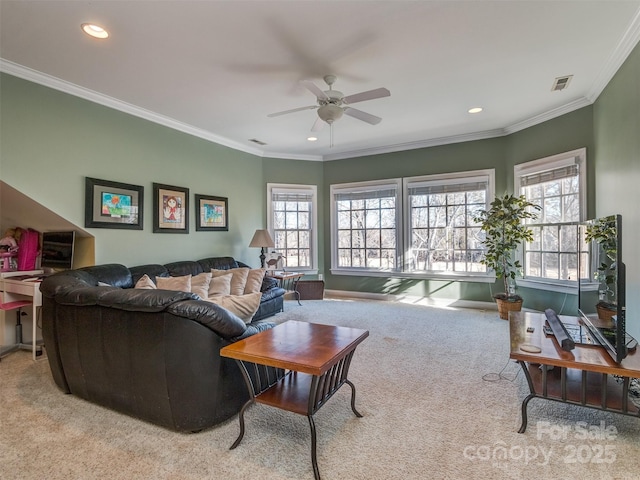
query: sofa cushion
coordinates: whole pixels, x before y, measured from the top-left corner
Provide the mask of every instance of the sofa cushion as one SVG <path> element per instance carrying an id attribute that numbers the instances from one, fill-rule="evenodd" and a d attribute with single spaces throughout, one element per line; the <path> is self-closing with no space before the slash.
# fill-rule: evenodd
<path id="1" fill-rule="evenodd" d="M 260 306 L 261 296 L 261 292 L 250 293 L 252 294 L 238 295 L 214 296 L 207 299 L 209 301 L 219 305 L 235 314 L 246 323 L 249 323 Z"/>
<path id="2" fill-rule="evenodd" d="M 259 292 L 261 291 L 262 283 L 266 270 L 261 268 L 259 269 L 250 269 L 248 273 L 246 283 L 245 282 L 244 294 Z"/>
<path id="3" fill-rule="evenodd" d="M 158 288 L 156 285 L 147 274 L 145 274 L 135 283 L 134 288 L 139 289 L 149 289 L 153 290 Z"/>
<path id="4" fill-rule="evenodd" d="M 202 299 L 206 299 L 209 295 L 209 288 L 212 277 L 212 274 L 209 272 L 204 272 L 197 275 L 191 277 L 191 292 L 196 294 L 202 298 Z"/>
<path id="5" fill-rule="evenodd" d="M 165 264 L 165 266 L 170 276 L 175 277 L 183 276 L 188 275 L 197 275 L 205 271 L 210 271 L 208 270 L 204 270 L 198 262 L 194 261 L 181 261 Z"/>
<path id="6" fill-rule="evenodd" d="M 212 269 L 213 278 L 231 273 L 233 274 L 231 279 L 230 292 L 231 295 L 243 295 L 249 271 L 249 268 L 235 268 L 227 270 L 220 270 Z"/>
<path id="7" fill-rule="evenodd" d="M 230 294 L 230 290 L 231 280 L 234 274 L 228 273 L 224 275 L 212 276 L 209 286 L 208 293 L 204 298 L 207 298 L 213 296 L 221 296 Z"/>
<path id="8" fill-rule="evenodd" d="M 176 277 L 156 277 L 156 285 L 158 289 L 179 291 L 186 292 L 191 292 L 191 282 L 192 274 Z"/>
<path id="9" fill-rule="evenodd" d="M 211 271 L 212 269 L 223 270 L 237 268 L 241 265 L 232 257 L 212 257 L 199 260 L 198 261 L 203 271 Z"/>

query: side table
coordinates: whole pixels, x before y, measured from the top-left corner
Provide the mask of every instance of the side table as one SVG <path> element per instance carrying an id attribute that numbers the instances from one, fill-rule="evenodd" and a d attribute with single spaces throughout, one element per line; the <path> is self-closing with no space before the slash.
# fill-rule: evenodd
<path id="1" fill-rule="evenodd" d="M 296 299 L 299 305 L 301 305 L 300 298 L 300 294 L 298 290 L 298 283 L 300 279 L 304 276 L 304 273 L 295 272 L 277 271 L 271 272 L 267 271 L 267 275 L 279 280 L 281 287 L 285 289 L 287 293 L 291 293 L 295 294 Z"/>

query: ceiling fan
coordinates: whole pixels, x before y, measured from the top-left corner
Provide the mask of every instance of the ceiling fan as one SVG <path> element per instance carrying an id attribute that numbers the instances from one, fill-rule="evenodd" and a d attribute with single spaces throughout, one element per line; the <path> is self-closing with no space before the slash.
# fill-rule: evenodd
<path id="1" fill-rule="evenodd" d="M 312 131 L 320 131 L 325 123 L 331 125 L 345 114 L 352 117 L 373 125 L 379 124 L 382 119 L 376 116 L 354 108 L 349 105 L 360 102 L 390 96 L 390 91 L 385 88 L 380 88 L 346 96 L 341 92 L 333 89 L 332 87 L 337 78 L 335 75 L 327 75 L 323 77 L 330 90 L 323 91 L 310 80 L 301 81 L 301 84 L 317 97 L 317 105 L 306 106 L 280 112 L 269 114 L 268 117 L 274 117 L 305 110 L 317 109 L 318 118 L 312 127 Z"/>

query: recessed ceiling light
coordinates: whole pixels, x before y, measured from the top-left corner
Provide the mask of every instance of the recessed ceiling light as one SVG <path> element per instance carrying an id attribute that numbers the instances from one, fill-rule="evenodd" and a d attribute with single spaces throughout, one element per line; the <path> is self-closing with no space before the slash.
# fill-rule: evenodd
<path id="1" fill-rule="evenodd" d="M 479 113 L 483 111 L 483 108 L 479 107 L 475 107 L 468 110 L 468 113 L 472 114 Z"/>
<path id="2" fill-rule="evenodd" d="M 106 39 L 109 35 L 107 31 L 101 27 L 97 25 L 88 23 L 83 23 L 81 26 L 82 30 L 87 34 L 95 38 L 102 39 Z"/>
<path id="3" fill-rule="evenodd" d="M 308 141 L 313 142 L 317 141 L 318 139 L 317 137 L 311 136 L 307 138 Z"/>

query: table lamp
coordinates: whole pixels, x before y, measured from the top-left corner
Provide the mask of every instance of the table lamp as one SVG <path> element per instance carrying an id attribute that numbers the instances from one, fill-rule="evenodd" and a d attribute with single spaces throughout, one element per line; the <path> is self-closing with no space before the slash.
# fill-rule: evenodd
<path id="1" fill-rule="evenodd" d="M 274 242 L 267 229 L 257 229 L 248 247 L 261 247 L 261 253 L 260 257 L 261 263 L 261 268 L 265 268 L 265 258 L 266 248 L 275 246 Z"/>

